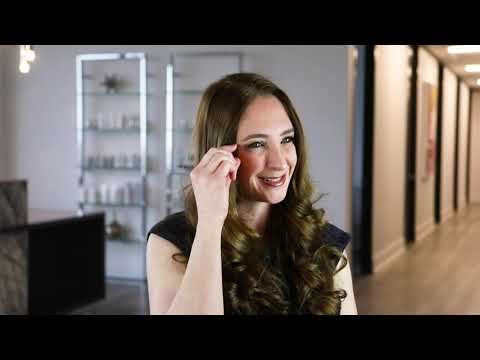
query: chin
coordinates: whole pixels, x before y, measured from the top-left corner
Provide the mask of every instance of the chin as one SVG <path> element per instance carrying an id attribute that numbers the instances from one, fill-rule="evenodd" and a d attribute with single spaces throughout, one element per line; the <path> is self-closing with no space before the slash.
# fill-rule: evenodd
<path id="1" fill-rule="evenodd" d="M 258 201 L 265 202 L 273 205 L 277 204 L 281 202 L 285 199 L 287 194 L 285 193 L 283 194 L 278 194 L 274 196 L 269 196 L 264 195 L 259 197 Z"/>
<path id="2" fill-rule="evenodd" d="M 286 197 L 286 193 L 284 194 L 278 194 L 274 196 L 258 193 L 256 194 L 252 194 L 249 196 L 244 197 L 250 201 L 254 201 L 256 202 L 267 203 L 273 205 L 277 204 L 283 201 Z"/>

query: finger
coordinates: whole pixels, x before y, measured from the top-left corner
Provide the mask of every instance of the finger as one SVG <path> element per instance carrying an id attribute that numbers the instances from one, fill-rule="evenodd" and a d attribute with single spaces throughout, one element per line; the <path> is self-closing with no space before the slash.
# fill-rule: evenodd
<path id="1" fill-rule="evenodd" d="M 217 152 L 222 153 L 229 157 L 230 158 L 234 161 L 235 161 L 235 159 L 233 155 L 233 152 L 236 151 L 237 145 L 238 144 L 234 144 L 230 145 L 225 145 L 218 148 L 217 147 Z"/>
<path id="2" fill-rule="evenodd" d="M 229 162 L 225 161 L 222 161 L 222 162 L 218 167 L 214 174 L 216 176 L 222 177 L 226 177 L 233 171 L 235 166 Z"/>
<path id="3" fill-rule="evenodd" d="M 221 149 L 227 151 L 231 153 L 235 151 L 237 147 L 237 144 L 232 144 L 228 145 L 224 145 L 219 147 L 219 149 Z"/>
<path id="4" fill-rule="evenodd" d="M 231 164 L 232 168 L 236 166 L 235 161 L 230 158 L 222 153 L 216 153 L 212 158 L 210 162 L 206 165 L 206 169 L 211 173 L 214 173 L 218 167 L 221 162 L 226 161 Z"/>
<path id="5" fill-rule="evenodd" d="M 211 160 L 214 155 L 218 153 L 222 153 L 227 156 L 231 156 L 233 161 L 233 157 L 232 153 L 224 149 L 229 147 L 225 146 L 220 148 L 216 148 L 212 147 L 208 151 L 202 158 L 198 165 L 198 166 L 202 167 L 207 166 L 207 165 Z M 236 144 L 232 145 L 229 145 L 233 148 L 234 146 L 236 149 Z"/>
<path id="6" fill-rule="evenodd" d="M 236 181 L 237 177 L 238 170 L 240 166 L 241 162 L 242 161 L 238 158 L 235 158 L 236 164 L 235 170 L 233 172 L 233 179 L 231 180 Z"/>
<path id="7" fill-rule="evenodd" d="M 216 150 L 218 149 L 214 148 L 210 148 L 201 159 L 199 162 L 198 166 L 202 167 L 206 165 L 210 161 L 212 157 L 217 151 Z"/>

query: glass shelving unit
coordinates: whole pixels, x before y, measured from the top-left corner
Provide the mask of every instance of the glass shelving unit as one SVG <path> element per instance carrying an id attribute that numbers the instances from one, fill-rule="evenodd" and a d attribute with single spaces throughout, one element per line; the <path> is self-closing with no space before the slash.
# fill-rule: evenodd
<path id="1" fill-rule="evenodd" d="M 189 180 L 190 172 L 193 168 L 192 164 L 191 141 L 196 112 L 199 101 L 207 85 L 228 73 L 243 72 L 243 54 L 239 52 L 177 52 L 170 55 L 170 61 L 166 68 L 166 135 L 165 146 L 167 179 L 166 200 L 166 216 L 183 209 L 183 195 L 180 190 Z M 179 115 L 180 110 L 191 112 L 188 116 Z M 202 81 L 194 81 L 187 84 L 184 80 L 197 80 L 200 76 Z M 189 62 L 191 67 L 184 67 L 185 61 Z"/>
<path id="2" fill-rule="evenodd" d="M 76 56 L 76 87 L 77 109 L 76 113 L 77 123 L 76 131 L 79 175 L 78 180 L 79 191 L 84 193 L 87 179 L 93 183 L 98 175 L 104 181 L 107 176 L 115 185 L 118 181 L 117 176 L 125 176 L 130 181 L 133 177 L 141 189 L 137 194 L 136 201 L 118 202 L 101 202 L 82 199 L 78 200 L 78 212 L 83 213 L 93 208 L 102 209 L 108 214 L 112 211 L 126 211 L 125 218 L 138 220 L 133 228 L 125 231 L 129 237 L 111 238 L 106 234 L 107 243 L 119 243 L 144 246 L 146 242 L 145 235 L 147 231 L 147 211 L 148 207 L 146 183 L 149 167 L 147 163 L 147 137 L 149 129 L 147 118 L 147 102 L 149 97 L 154 97 L 160 95 L 147 91 L 147 58 L 145 53 L 107 53 L 105 54 L 82 54 Z M 111 149 L 109 155 L 117 155 L 123 153 L 125 141 L 138 142 L 138 148 L 133 147 L 139 158 L 139 162 L 133 162 L 134 166 L 95 166 L 86 161 L 86 151 L 89 143 L 93 138 L 108 142 Z M 118 109 L 129 106 L 127 110 L 135 114 L 136 122 L 135 126 L 127 126 L 121 121 L 119 126 L 91 126 L 92 108 L 101 110 L 102 106 Z M 120 73 L 122 77 L 128 78 L 128 86 L 119 91 L 99 90 L 98 85 L 100 79 L 98 73 L 99 68 L 103 70 L 102 77 L 111 69 L 125 69 L 125 73 Z M 141 279 L 145 279 L 145 263 L 142 256 L 143 275 Z M 131 211 L 139 211 L 139 217 L 135 216 Z M 116 221 L 116 212 L 113 215 Z M 102 143 L 99 147 L 106 146 Z"/>

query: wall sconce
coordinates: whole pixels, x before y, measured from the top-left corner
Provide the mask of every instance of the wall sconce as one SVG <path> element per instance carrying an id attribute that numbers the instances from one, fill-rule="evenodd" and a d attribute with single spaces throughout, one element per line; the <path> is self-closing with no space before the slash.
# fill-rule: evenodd
<path id="1" fill-rule="evenodd" d="M 21 73 L 28 73 L 30 70 L 30 63 L 31 63 L 35 60 L 36 56 L 32 45 L 20 45 L 20 60 L 19 69 Z"/>

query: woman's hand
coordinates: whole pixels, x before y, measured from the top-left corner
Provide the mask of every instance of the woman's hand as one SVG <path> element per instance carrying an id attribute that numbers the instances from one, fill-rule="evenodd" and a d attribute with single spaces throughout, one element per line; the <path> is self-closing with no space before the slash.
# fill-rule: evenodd
<path id="1" fill-rule="evenodd" d="M 214 225 L 218 224 L 222 226 L 228 214 L 229 196 L 229 190 L 231 182 L 236 180 L 237 171 L 240 165 L 240 159 L 234 157 L 232 153 L 236 150 L 237 144 L 227 145 L 218 148 L 211 148 L 203 157 L 199 163 L 192 171 L 190 175 L 196 202 L 199 223 L 201 221 Z"/>

